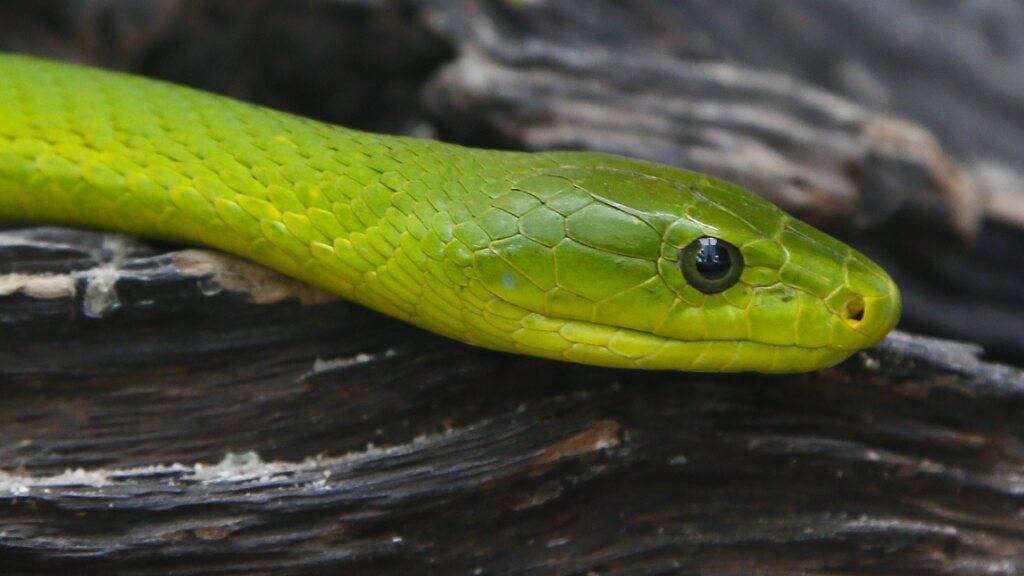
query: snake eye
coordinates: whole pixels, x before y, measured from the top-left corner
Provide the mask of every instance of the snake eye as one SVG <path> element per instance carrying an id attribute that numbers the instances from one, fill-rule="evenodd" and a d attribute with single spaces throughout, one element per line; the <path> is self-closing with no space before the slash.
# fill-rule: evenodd
<path id="1" fill-rule="evenodd" d="M 710 294 L 721 292 L 731 287 L 739 280 L 744 265 L 741 252 L 733 245 L 723 240 L 712 237 L 701 237 L 680 250 L 679 259 L 679 266 L 683 275 L 689 284 L 703 293 Z"/>

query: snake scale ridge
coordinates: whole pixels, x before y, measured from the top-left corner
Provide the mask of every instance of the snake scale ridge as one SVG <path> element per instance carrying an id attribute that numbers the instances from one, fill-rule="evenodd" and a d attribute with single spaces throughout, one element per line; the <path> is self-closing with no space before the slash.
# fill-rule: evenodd
<path id="1" fill-rule="evenodd" d="M 217 248 L 252 260 L 399 319 L 464 342 L 493 349 L 610 367 L 712 371 L 793 372 L 830 366 L 882 338 L 898 320 L 901 296 L 892 280 L 867 257 L 732 184 L 680 169 L 604 154 L 577 152 L 527 153 L 473 149 L 428 140 L 365 133 L 154 80 L 13 55 L 0 55 L 0 220 L 42 222 L 105 229 Z"/>

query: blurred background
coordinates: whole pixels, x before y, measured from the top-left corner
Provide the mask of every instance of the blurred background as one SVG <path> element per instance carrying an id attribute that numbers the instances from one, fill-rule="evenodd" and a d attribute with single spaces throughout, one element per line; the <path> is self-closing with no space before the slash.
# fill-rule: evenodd
<path id="1" fill-rule="evenodd" d="M 993 359 L 1024 364 L 1024 28 L 1024 4 L 1018 0 L 687 0 L 309 0 L 286 2 L 263 0 L 11 0 L 0 5 L 0 48 L 119 69 L 180 82 L 324 120 L 376 131 L 412 134 L 480 146 L 521 149 L 584 148 L 627 154 L 709 172 L 742 184 L 863 249 L 889 269 L 903 288 L 906 303 L 902 329 L 980 343 Z"/>

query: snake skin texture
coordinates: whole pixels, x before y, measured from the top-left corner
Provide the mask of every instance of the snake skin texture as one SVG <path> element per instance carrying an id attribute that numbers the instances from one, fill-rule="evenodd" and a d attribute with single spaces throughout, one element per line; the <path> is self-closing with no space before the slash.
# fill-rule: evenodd
<path id="1" fill-rule="evenodd" d="M 801 371 L 831 365 L 883 337 L 895 324 L 900 308 L 899 292 L 886 274 L 866 257 L 736 186 L 683 170 L 608 155 L 566 152 L 532 154 L 471 149 L 433 141 L 358 132 L 170 84 L 71 65 L 0 54 L 0 219 L 68 224 L 213 247 L 245 257 L 379 311 L 464 342 L 493 349 L 612 367 L 717 371 Z M 679 249 L 705 234 L 722 238 L 740 248 L 746 265 L 739 283 L 719 294 L 705 294 L 689 286 L 678 268 Z"/>

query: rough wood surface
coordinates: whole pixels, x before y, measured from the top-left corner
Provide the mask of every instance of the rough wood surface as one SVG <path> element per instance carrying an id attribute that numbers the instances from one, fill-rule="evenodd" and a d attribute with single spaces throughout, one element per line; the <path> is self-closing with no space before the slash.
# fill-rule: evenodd
<path id="1" fill-rule="evenodd" d="M 1024 217 L 1023 136 L 1024 95 L 1016 78 L 1024 68 L 1024 6 L 1013 0 L 959 3 L 743 0 L 673 1 L 326 0 L 301 3 L 165 0 L 82 2 L 8 2 L 0 6 L 0 46 L 171 78 L 349 125 L 513 148 L 590 147 L 696 167 L 741 181 L 862 247 L 894 271 L 906 294 L 906 327 L 981 343 L 986 348 L 900 332 L 835 369 L 799 376 L 715 376 L 602 370 L 480 351 L 432 336 L 231 258 L 198 249 L 145 244 L 123 236 L 46 228 L 0 230 L 0 574 L 679 574 L 1024 575 L 1024 372 L 991 359 L 1024 365 Z"/>
<path id="2" fill-rule="evenodd" d="M 703 573 L 873 573 L 1016 574 L 1024 567 L 1024 526 L 1020 523 L 1024 373 L 978 360 L 975 347 L 900 334 L 833 371 L 789 377 L 650 374 L 585 368 L 475 350 L 398 324 L 340 301 L 322 302 L 317 293 L 229 258 L 198 251 L 151 252 L 123 237 L 47 230 L 0 235 L 3 255 L 14 254 L 23 275 L 16 291 L 0 301 L 4 353 L 0 367 L 6 399 L 0 406 L 0 531 L 0 556 L 14 573 L 40 570 L 150 574 L 275 573 L 345 567 L 365 573 L 459 573 L 648 574 L 699 570 Z M 69 277 L 37 274 L 57 268 L 72 271 Z"/>

